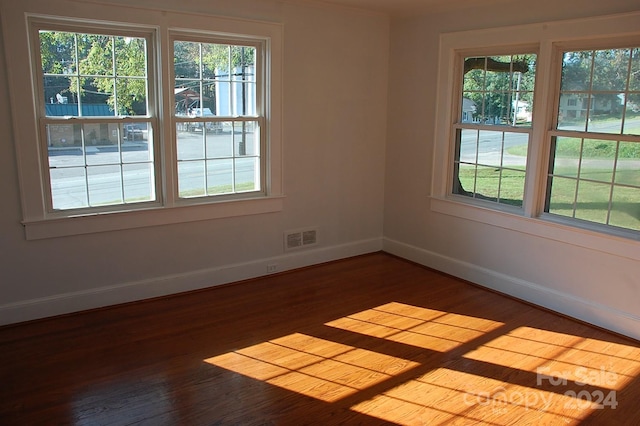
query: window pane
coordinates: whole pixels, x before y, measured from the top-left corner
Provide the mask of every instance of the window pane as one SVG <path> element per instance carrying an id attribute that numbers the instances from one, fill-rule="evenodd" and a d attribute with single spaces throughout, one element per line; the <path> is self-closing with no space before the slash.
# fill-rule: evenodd
<path id="1" fill-rule="evenodd" d="M 133 124 L 122 124 L 120 130 L 122 137 L 121 146 L 122 163 L 145 162 L 152 162 L 154 158 L 154 154 L 153 149 L 154 145 L 154 141 L 151 123 L 147 122 L 137 122 Z"/>
<path id="2" fill-rule="evenodd" d="M 621 142 L 619 147 L 617 164 L 616 168 L 615 183 L 620 184 L 632 185 L 640 187 L 640 143 L 626 142 Z"/>
<path id="3" fill-rule="evenodd" d="M 472 197 L 475 192 L 476 172 L 476 165 L 472 165 L 461 163 L 454 167 L 454 184 L 453 193 L 455 194 L 464 195 Z"/>
<path id="4" fill-rule="evenodd" d="M 89 207 L 87 187 L 86 171 L 84 167 L 66 167 L 64 168 L 53 168 L 49 170 L 52 199 L 52 206 L 54 210 L 59 210 Z"/>
<path id="5" fill-rule="evenodd" d="M 557 137 L 555 140 L 555 149 L 553 157 L 553 166 L 552 173 L 555 175 L 577 178 L 580 164 L 580 155 L 582 147 L 582 139 L 577 138 Z"/>
<path id="6" fill-rule="evenodd" d="M 204 159 L 204 137 L 202 132 L 183 131 L 177 131 L 177 155 L 178 161 L 200 159 Z M 176 127 L 181 128 L 180 123 Z"/>
<path id="7" fill-rule="evenodd" d="M 617 142 L 598 140 L 584 140 L 583 149 L 583 156 L 580 169 L 580 178 L 610 183 L 613 179 L 613 173 L 617 151 Z"/>
<path id="8" fill-rule="evenodd" d="M 235 188 L 237 192 L 260 190 L 260 179 L 259 158 L 253 157 L 246 157 L 244 158 L 235 159 Z"/>
<path id="9" fill-rule="evenodd" d="M 577 195 L 575 217 L 581 219 L 603 224 L 607 224 L 607 218 L 609 206 L 609 202 L 611 187 L 610 185 L 584 181 L 579 182 Z"/>
<path id="10" fill-rule="evenodd" d="M 490 199 L 497 199 L 498 195 L 500 176 L 500 169 L 496 169 L 492 167 L 477 166 L 475 187 L 476 197 L 483 199 L 487 198 Z"/>
<path id="11" fill-rule="evenodd" d="M 216 91 L 216 110 L 220 116 L 232 116 L 233 109 L 232 104 L 232 86 L 231 82 L 227 81 L 219 81 L 215 83 Z M 227 78 L 226 74 L 224 77 Z"/>
<path id="12" fill-rule="evenodd" d="M 217 75 L 221 73 L 221 69 L 223 74 L 228 74 L 228 65 L 229 61 L 228 52 L 228 46 L 216 44 L 201 44 L 202 54 L 202 78 L 206 80 L 215 79 Z"/>
<path id="13" fill-rule="evenodd" d="M 576 52 L 566 52 L 563 57 L 562 70 L 561 90 L 564 92 L 569 91 L 587 91 L 591 86 L 591 69 L 593 57 L 593 51 L 578 51 Z"/>
<path id="14" fill-rule="evenodd" d="M 95 206 L 119 204 L 124 203 L 123 195 L 122 172 L 120 165 L 109 165 L 105 166 L 93 166 L 87 167 L 87 182 L 89 198 L 89 206 Z"/>
<path id="15" fill-rule="evenodd" d="M 583 131 L 586 129 L 589 100 L 588 94 L 565 93 L 561 93 L 559 102 L 558 123 L 557 129 Z"/>
<path id="16" fill-rule="evenodd" d="M 573 217 L 574 211 L 574 206 L 576 194 L 576 188 L 577 180 L 573 179 L 554 177 L 550 177 L 551 181 L 551 187 L 550 196 L 547 201 L 546 212 L 569 217 Z"/>
<path id="17" fill-rule="evenodd" d="M 620 134 L 622 133 L 622 99 L 619 95 L 613 94 L 602 94 L 594 93 L 591 98 L 590 104 L 589 119 L 587 123 L 587 132 L 594 132 Z"/>
<path id="18" fill-rule="evenodd" d="M 72 84 L 76 83 L 78 79 L 67 77 L 45 76 L 43 82 L 45 102 L 45 114 L 48 116 L 78 116 L 79 112 L 77 92 Z"/>
<path id="19" fill-rule="evenodd" d="M 254 155 L 259 155 L 259 132 L 255 131 L 257 127 L 257 123 L 253 121 L 247 122 L 241 121 L 243 122 L 234 122 L 233 127 L 234 147 L 237 156 Z"/>
<path id="20" fill-rule="evenodd" d="M 76 51 L 76 41 L 74 33 L 48 31 L 39 31 L 41 59 L 43 73 L 47 74 L 70 75 L 75 74 L 77 70 Z"/>
<path id="21" fill-rule="evenodd" d="M 233 149 L 233 133 L 225 129 L 232 129 L 232 122 L 223 122 L 219 124 L 222 130 L 218 133 L 207 133 L 206 138 L 207 149 L 206 154 L 206 158 L 226 158 L 233 157 L 234 150 Z"/>
<path id="22" fill-rule="evenodd" d="M 631 49 L 632 56 L 631 61 L 631 65 L 629 87 L 630 91 L 640 92 L 640 47 L 635 48 Z"/>
<path id="23" fill-rule="evenodd" d="M 613 191 L 612 204 L 609 221 L 610 225 L 621 227 L 634 230 L 640 231 L 640 187 L 632 188 L 615 186 Z M 640 185 L 640 181 L 636 184 Z"/>
<path id="24" fill-rule="evenodd" d="M 477 163 L 477 153 L 479 137 L 478 134 L 478 130 L 461 129 L 457 133 L 456 160 L 469 163 Z"/>
<path id="25" fill-rule="evenodd" d="M 215 195 L 232 193 L 237 190 L 234 186 L 234 174 L 233 169 L 234 165 L 232 159 L 225 159 L 221 160 L 211 160 L 207 161 L 207 165 L 208 195 Z"/>
<path id="26" fill-rule="evenodd" d="M 124 195 L 126 203 L 131 203 L 155 200 L 155 191 L 154 172 L 153 165 L 149 163 L 141 163 L 137 164 L 123 164 L 123 173 Z"/>
<path id="27" fill-rule="evenodd" d="M 118 115 L 127 115 L 131 116 L 138 115 L 147 115 L 147 105 L 146 80 L 138 78 L 118 78 L 115 80 L 116 86 L 116 104 L 118 108 Z"/>
<path id="28" fill-rule="evenodd" d="M 626 99 L 625 117 L 623 134 L 640 135 L 640 93 L 629 93 Z M 640 74 L 640 70 L 637 70 L 638 74 Z"/>
<path id="29" fill-rule="evenodd" d="M 174 71 L 176 80 L 181 79 L 196 79 L 200 77 L 200 56 L 199 43 L 182 41 L 174 41 Z"/>
<path id="30" fill-rule="evenodd" d="M 186 198 L 206 195 L 205 165 L 204 161 L 183 161 L 178 163 L 178 184 L 179 196 Z"/>
<path id="31" fill-rule="evenodd" d="M 120 77 L 147 77 L 146 66 L 146 40 L 141 38 L 123 37 L 115 37 L 116 53 L 116 75 Z"/>
<path id="32" fill-rule="evenodd" d="M 483 164 L 483 165 L 500 167 L 502 164 L 503 140 L 504 132 L 481 131 L 479 132 L 478 155 L 478 164 Z"/>
<path id="33" fill-rule="evenodd" d="M 593 91 L 624 91 L 627 86 L 627 80 L 630 57 L 630 49 L 611 49 L 609 50 L 600 50 L 595 52 L 593 68 Z"/>
<path id="34" fill-rule="evenodd" d="M 526 174 L 524 170 L 502 169 L 499 197 L 500 203 L 522 207 L 524 198 L 525 178 Z"/>
<path id="35" fill-rule="evenodd" d="M 82 140 L 81 125 L 77 124 L 62 124 L 58 125 L 47 125 L 47 144 L 49 148 L 49 156 L 56 156 L 61 153 L 77 152 L 81 153 L 82 146 Z M 83 159 L 81 164 L 85 164 Z"/>

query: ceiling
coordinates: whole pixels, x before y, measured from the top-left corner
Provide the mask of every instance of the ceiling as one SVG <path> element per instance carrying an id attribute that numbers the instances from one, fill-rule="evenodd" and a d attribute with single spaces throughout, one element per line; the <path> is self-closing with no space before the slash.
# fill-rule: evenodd
<path id="1" fill-rule="evenodd" d="M 393 15 L 408 15 L 433 13 L 450 11 L 471 6 L 485 6 L 512 1 L 513 0 L 306 0 L 307 2 L 324 3 L 368 10 L 375 12 Z"/>

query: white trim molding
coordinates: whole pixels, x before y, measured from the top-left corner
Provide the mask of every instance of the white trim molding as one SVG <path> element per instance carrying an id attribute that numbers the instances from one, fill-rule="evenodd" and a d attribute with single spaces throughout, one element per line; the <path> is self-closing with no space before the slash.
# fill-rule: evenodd
<path id="1" fill-rule="evenodd" d="M 411 261 L 498 292 L 579 320 L 636 339 L 640 339 L 640 317 L 599 303 L 570 294 L 558 291 L 548 287 L 511 276 L 470 263 L 385 237 L 383 244 L 383 250 L 389 253 Z"/>
<path id="2" fill-rule="evenodd" d="M 298 251 L 268 258 L 198 270 L 185 273 L 164 276 L 132 282 L 125 282 L 99 288 L 61 294 L 0 305 L 0 326 L 115 305 L 213 287 L 267 275 L 269 265 L 277 264 L 276 273 L 364 254 L 382 251 L 382 238 L 372 238 L 344 244 Z"/>

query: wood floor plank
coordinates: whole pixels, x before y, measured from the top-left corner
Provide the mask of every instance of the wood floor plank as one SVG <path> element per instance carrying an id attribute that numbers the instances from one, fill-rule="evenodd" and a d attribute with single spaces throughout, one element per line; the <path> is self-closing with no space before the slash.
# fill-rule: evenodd
<path id="1" fill-rule="evenodd" d="M 73 425 L 220 425 L 447 424 L 557 424 L 640 425 L 640 343 L 534 307 L 383 253 L 376 253 L 226 286 L 0 328 L 0 425 L 68 424 Z"/>

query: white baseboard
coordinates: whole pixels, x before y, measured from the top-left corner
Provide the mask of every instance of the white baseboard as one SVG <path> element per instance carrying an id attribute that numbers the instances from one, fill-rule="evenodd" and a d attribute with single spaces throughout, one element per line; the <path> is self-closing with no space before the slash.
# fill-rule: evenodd
<path id="1" fill-rule="evenodd" d="M 373 252 L 382 250 L 382 237 L 329 247 L 315 247 L 287 253 L 282 255 L 234 264 L 132 282 L 126 282 L 110 286 L 22 301 L 0 305 L 0 326 L 103 307 L 206 288 L 267 275 L 267 265 L 277 264 L 276 272 L 280 272 Z"/>
<path id="2" fill-rule="evenodd" d="M 394 240 L 385 238 L 382 245 L 384 251 L 422 265 L 451 275 L 499 292 L 594 325 L 636 339 L 640 339 L 640 317 L 627 312 L 621 311 L 599 303 L 555 290 L 551 288 L 510 276 L 466 262 Z"/>

